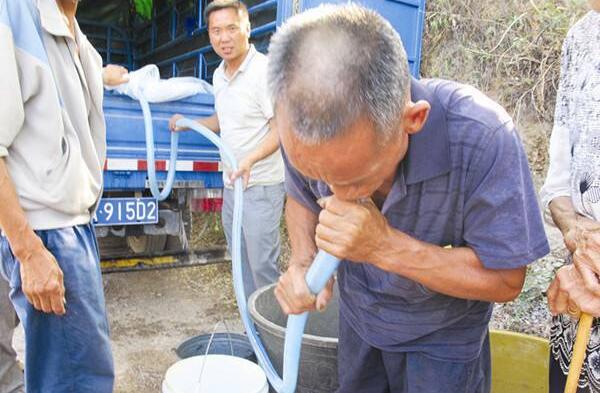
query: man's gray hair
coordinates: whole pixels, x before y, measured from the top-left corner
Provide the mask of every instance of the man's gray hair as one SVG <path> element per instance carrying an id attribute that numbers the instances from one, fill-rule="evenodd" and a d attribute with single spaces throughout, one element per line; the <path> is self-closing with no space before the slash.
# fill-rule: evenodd
<path id="1" fill-rule="evenodd" d="M 305 143 L 317 144 L 340 135 L 363 115 L 373 123 L 383 142 L 397 132 L 409 91 L 410 85 L 407 57 L 399 35 L 387 21 L 375 12 L 354 4 L 342 5 L 324 5 L 295 16 L 282 26 L 272 38 L 269 48 L 268 83 L 275 105 L 282 105 L 286 110 L 298 138 Z"/>

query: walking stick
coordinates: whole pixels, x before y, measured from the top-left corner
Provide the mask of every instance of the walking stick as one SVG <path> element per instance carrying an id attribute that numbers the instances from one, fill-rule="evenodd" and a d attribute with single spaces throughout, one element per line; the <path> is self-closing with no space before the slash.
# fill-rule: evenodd
<path id="1" fill-rule="evenodd" d="M 576 393 L 579 379 L 586 353 L 587 346 L 589 341 L 591 329 L 593 321 L 593 317 L 586 313 L 582 313 L 580 317 L 577 331 L 576 340 L 574 345 L 573 352 L 564 393 Z"/>

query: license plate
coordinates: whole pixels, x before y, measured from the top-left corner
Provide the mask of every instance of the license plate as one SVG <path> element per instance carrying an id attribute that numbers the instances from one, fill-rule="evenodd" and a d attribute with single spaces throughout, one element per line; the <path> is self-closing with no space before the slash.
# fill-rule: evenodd
<path id="1" fill-rule="evenodd" d="M 94 224 L 97 226 L 120 225 L 153 224 L 158 223 L 158 201 L 154 198 L 107 198 L 100 201 L 94 217 Z"/>

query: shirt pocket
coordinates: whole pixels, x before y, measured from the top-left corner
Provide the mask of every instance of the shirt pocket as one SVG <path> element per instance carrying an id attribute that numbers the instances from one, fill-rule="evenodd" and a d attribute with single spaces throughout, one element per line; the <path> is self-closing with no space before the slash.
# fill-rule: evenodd
<path id="1" fill-rule="evenodd" d="M 48 165 L 43 168 L 43 172 L 42 174 L 44 183 L 52 183 L 55 178 L 63 171 L 59 170 L 63 167 L 67 160 L 68 156 L 70 152 L 70 148 L 65 136 L 62 136 L 59 143 L 59 147 L 52 150 L 51 157 L 52 157 Z"/>
<path id="2" fill-rule="evenodd" d="M 396 297 L 409 304 L 423 303 L 437 296 L 436 292 L 432 291 L 421 284 L 399 275 L 391 273 L 386 273 L 386 279 L 382 281 L 385 285 L 384 289 L 386 293 Z"/>

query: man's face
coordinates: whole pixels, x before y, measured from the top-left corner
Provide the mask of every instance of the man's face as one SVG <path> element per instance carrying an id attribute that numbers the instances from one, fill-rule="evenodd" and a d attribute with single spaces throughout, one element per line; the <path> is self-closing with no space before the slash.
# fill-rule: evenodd
<path id="1" fill-rule="evenodd" d="M 249 43 L 250 27 L 245 18 L 241 18 L 237 10 L 233 8 L 224 8 L 226 9 L 216 10 L 209 15 L 208 28 L 210 43 L 217 54 L 226 62 L 234 60 L 245 54 L 249 47 Z"/>
<path id="2" fill-rule="evenodd" d="M 333 193 L 342 200 L 353 201 L 372 196 L 385 182 L 393 179 L 399 163 L 406 153 L 408 145 L 408 136 L 404 132 L 400 132 L 383 145 L 378 144 L 378 136 L 371 122 L 363 118 L 357 121 L 340 136 L 317 145 L 308 145 L 301 142 L 295 135 L 284 111 L 278 111 L 276 119 L 283 147 L 291 164 L 306 177 L 322 181 L 328 184 Z"/>
<path id="3" fill-rule="evenodd" d="M 600 0 L 588 0 L 588 3 L 593 10 L 597 12 L 600 12 Z"/>

